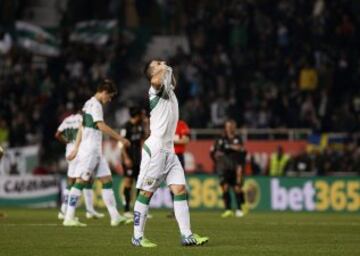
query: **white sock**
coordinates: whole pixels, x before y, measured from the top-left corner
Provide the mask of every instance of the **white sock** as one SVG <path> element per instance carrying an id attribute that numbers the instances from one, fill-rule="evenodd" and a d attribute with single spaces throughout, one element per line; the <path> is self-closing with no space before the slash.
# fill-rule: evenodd
<path id="1" fill-rule="evenodd" d="M 77 204 L 81 195 L 81 189 L 77 188 L 78 187 L 73 186 L 70 191 L 68 197 L 68 202 L 65 219 L 68 220 L 74 219 L 76 207 L 77 207 Z"/>
<path id="2" fill-rule="evenodd" d="M 192 234 L 190 224 L 190 217 L 188 203 L 185 195 L 176 196 L 175 194 L 174 201 L 174 211 L 175 215 L 181 234 L 187 237 L 188 236 Z"/>
<path id="3" fill-rule="evenodd" d="M 93 189 L 83 189 L 84 200 L 85 202 L 86 211 L 91 213 L 94 212 L 95 212 L 93 200 L 94 196 Z"/>
<path id="4" fill-rule="evenodd" d="M 113 190 L 112 188 L 103 188 L 102 191 L 102 197 L 111 218 L 111 220 L 115 220 L 119 218 L 120 216 L 116 206 L 116 201 Z"/>
<path id="5" fill-rule="evenodd" d="M 134 239 L 138 239 L 144 236 L 144 231 L 147 218 L 147 216 L 149 208 L 149 201 L 151 200 L 141 195 L 139 195 L 138 198 L 135 203 L 134 208 Z"/>
<path id="6" fill-rule="evenodd" d="M 66 214 L 67 206 L 68 202 L 69 190 L 67 187 L 64 191 L 63 195 L 63 199 L 60 210 L 62 214 L 63 212 L 64 216 Z"/>

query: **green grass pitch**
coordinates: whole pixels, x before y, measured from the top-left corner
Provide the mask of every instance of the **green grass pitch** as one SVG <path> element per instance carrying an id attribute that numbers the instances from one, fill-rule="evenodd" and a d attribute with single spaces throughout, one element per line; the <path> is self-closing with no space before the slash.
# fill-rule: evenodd
<path id="1" fill-rule="evenodd" d="M 101 220 L 85 220 L 83 211 L 77 212 L 80 219 L 89 225 L 85 228 L 65 228 L 61 226 L 61 222 L 56 219 L 58 212 L 54 209 L 0 209 L 0 212 L 6 213 L 7 217 L 0 219 L 0 256 L 23 256 L 82 255 L 86 256 L 101 255 L 107 256 L 120 255 L 168 255 L 172 256 L 181 255 L 253 255 L 299 255 L 303 256 L 322 255 L 359 255 L 360 249 L 360 216 L 353 214 L 319 213 L 252 213 L 241 219 L 234 218 L 226 219 L 221 219 L 218 211 L 192 211 L 192 230 L 210 237 L 209 243 L 201 247 L 180 247 L 178 229 L 175 220 L 166 218 L 168 211 L 151 210 L 154 217 L 147 222 L 146 234 L 148 238 L 157 243 L 158 247 L 153 249 L 135 248 L 129 243 L 132 233 L 132 225 L 115 227 L 110 227 L 108 218 Z"/>

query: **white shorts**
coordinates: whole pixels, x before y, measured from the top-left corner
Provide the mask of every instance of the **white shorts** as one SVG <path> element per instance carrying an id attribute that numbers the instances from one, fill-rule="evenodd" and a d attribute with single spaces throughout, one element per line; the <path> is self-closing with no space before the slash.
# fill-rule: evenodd
<path id="1" fill-rule="evenodd" d="M 137 182 L 136 187 L 142 190 L 151 192 L 155 192 L 161 183 L 165 181 L 168 186 L 173 184 L 182 185 L 186 185 L 185 174 L 180 162 L 176 154 L 171 152 L 160 149 L 155 152 L 148 147 L 144 143 L 144 147 L 142 150 L 142 158 L 141 162 L 140 171 Z"/>
<path id="2" fill-rule="evenodd" d="M 101 177 L 110 176 L 111 172 L 109 166 L 107 162 L 103 156 L 98 154 L 94 154 L 86 153 L 82 154 L 79 152 L 80 153 L 77 158 L 78 158 L 78 162 L 76 166 L 76 177 L 78 177 L 85 181 L 89 181 L 90 179 L 95 177 L 99 178 Z"/>
<path id="3" fill-rule="evenodd" d="M 71 161 L 68 161 L 68 164 L 67 177 L 72 178 L 77 178 L 78 176 L 76 174 L 76 167 L 78 163 L 78 159 L 77 157 Z"/>

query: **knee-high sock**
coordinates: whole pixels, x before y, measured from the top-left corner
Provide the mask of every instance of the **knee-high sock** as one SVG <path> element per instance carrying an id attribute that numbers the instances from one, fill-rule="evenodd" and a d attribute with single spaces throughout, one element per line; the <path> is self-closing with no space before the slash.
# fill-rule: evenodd
<path id="1" fill-rule="evenodd" d="M 139 194 L 135 203 L 134 208 L 134 238 L 138 239 L 144 236 L 144 233 L 147 216 L 149 208 L 149 206 L 150 198 L 148 198 L 141 194 Z"/>
<path id="2" fill-rule="evenodd" d="M 67 207 L 69 194 L 71 187 L 72 186 L 67 186 L 64 191 L 63 196 L 63 198 L 60 210 L 62 212 L 60 213 L 66 214 Z"/>
<path id="3" fill-rule="evenodd" d="M 123 192 L 124 200 L 124 210 L 125 212 L 129 212 L 130 210 L 131 194 L 131 188 L 127 187 L 125 187 Z"/>
<path id="4" fill-rule="evenodd" d="M 68 203 L 66 213 L 65 219 L 68 220 L 69 220 L 73 219 L 75 215 L 75 211 L 77 206 L 77 204 L 81 195 L 82 190 L 84 185 L 80 183 L 75 183 L 72 187 L 69 193 L 68 199 Z"/>
<path id="5" fill-rule="evenodd" d="M 228 190 L 224 192 L 223 193 L 223 197 L 224 205 L 226 210 L 230 210 L 231 208 L 231 199 L 229 190 Z"/>
<path id="6" fill-rule="evenodd" d="M 92 184 L 87 184 L 83 190 L 83 194 L 85 203 L 86 211 L 89 212 L 93 212 L 95 211 L 94 206 L 93 199 L 94 201 L 94 193 L 92 188 Z"/>
<path id="7" fill-rule="evenodd" d="M 112 220 L 115 220 L 119 218 L 120 216 L 119 212 L 118 212 L 116 204 L 116 200 L 114 194 L 112 186 L 112 182 L 108 182 L 108 183 L 103 184 L 102 193 L 102 197 L 104 202 L 106 206 L 110 216 Z"/>
<path id="8" fill-rule="evenodd" d="M 187 237 L 188 236 L 192 234 L 190 224 L 190 216 L 186 193 L 179 195 L 174 195 L 174 211 L 175 215 L 181 234 Z"/>
<path id="9" fill-rule="evenodd" d="M 243 192 L 240 192 L 236 193 L 237 208 L 241 210 L 242 208 L 242 204 L 246 203 L 245 202 L 245 197 Z"/>

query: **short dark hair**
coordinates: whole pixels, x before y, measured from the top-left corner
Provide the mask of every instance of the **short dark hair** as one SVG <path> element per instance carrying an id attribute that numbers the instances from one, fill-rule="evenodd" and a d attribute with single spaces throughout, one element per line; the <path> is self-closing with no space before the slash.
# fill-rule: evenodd
<path id="1" fill-rule="evenodd" d="M 144 69 L 143 71 L 146 77 L 150 82 L 151 79 L 151 72 L 150 74 L 151 69 L 150 66 L 153 61 L 154 60 L 150 60 L 146 62 L 145 65 Z"/>
<path id="2" fill-rule="evenodd" d="M 133 106 L 129 108 L 130 117 L 134 118 L 136 116 L 141 114 L 142 113 L 141 109 L 137 106 Z"/>
<path id="3" fill-rule="evenodd" d="M 114 82 L 110 79 L 103 79 L 97 87 L 97 92 L 100 92 L 105 91 L 110 94 L 117 94 L 118 92 L 117 88 Z"/>

